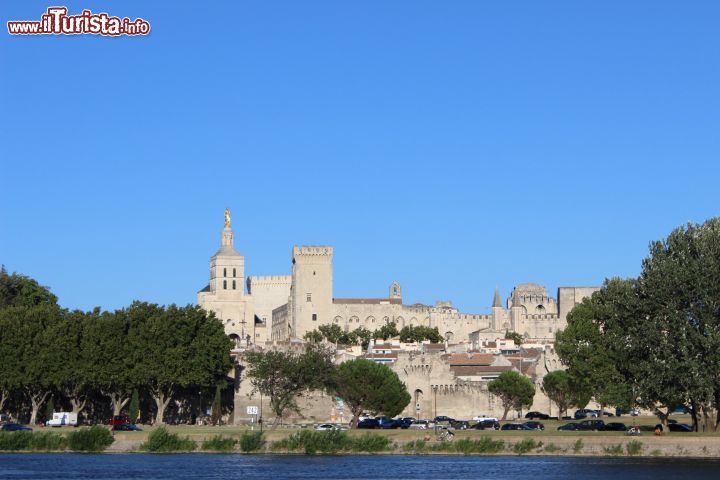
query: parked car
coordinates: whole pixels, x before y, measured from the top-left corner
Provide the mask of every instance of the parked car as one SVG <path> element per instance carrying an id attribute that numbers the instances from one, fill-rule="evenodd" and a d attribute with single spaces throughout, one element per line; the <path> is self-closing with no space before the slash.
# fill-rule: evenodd
<path id="1" fill-rule="evenodd" d="M 543 420 L 547 420 L 549 419 L 549 415 L 544 413 L 535 411 L 531 411 L 526 414 L 524 418 L 532 420 L 534 419 Z"/>
<path id="2" fill-rule="evenodd" d="M 475 429 L 482 430 L 489 429 L 500 430 L 500 424 L 497 420 L 487 419 L 486 420 L 480 421 L 470 427 L 470 428 Z"/>
<path id="3" fill-rule="evenodd" d="M 380 428 L 380 424 L 378 420 L 373 418 L 367 418 L 358 422 L 357 427 L 359 429 L 375 429 Z"/>
<path id="4" fill-rule="evenodd" d="M 616 408 L 615 415 L 619 417 L 620 416 L 624 414 L 628 414 L 632 416 L 639 416 L 640 414 L 640 410 L 636 408 L 628 409 Z"/>
<path id="5" fill-rule="evenodd" d="M 468 421 L 460 420 L 453 420 L 451 421 L 450 422 L 450 426 L 455 429 L 458 430 L 466 430 L 471 427 Z"/>
<path id="6" fill-rule="evenodd" d="M 578 430 L 591 431 L 600 431 L 604 430 L 605 426 L 605 422 L 602 420 L 582 420 L 578 425 Z"/>
<path id="7" fill-rule="evenodd" d="M 614 415 L 613 413 L 603 410 L 602 412 L 602 416 L 611 417 L 615 416 Z M 596 410 L 597 415 L 600 416 L 601 410 Z"/>
<path id="8" fill-rule="evenodd" d="M 122 424 L 126 424 L 131 423 L 127 415 L 116 415 L 109 419 L 106 423 L 106 425 L 110 425 L 112 426 Z"/>
<path id="9" fill-rule="evenodd" d="M 487 420 L 488 420 L 496 422 L 499 420 L 495 417 L 487 416 L 483 415 L 480 415 L 473 417 L 473 420 L 477 422 L 481 422 Z"/>
<path id="10" fill-rule="evenodd" d="M 404 417 L 398 420 L 401 429 L 408 429 L 409 427 L 415 419 L 414 417 Z"/>
<path id="11" fill-rule="evenodd" d="M 688 407 L 684 405 L 682 405 L 677 407 L 670 413 L 680 413 L 685 414 L 690 413 L 690 411 Z"/>
<path id="12" fill-rule="evenodd" d="M 4 423 L 0 428 L 0 430 L 5 431 L 32 431 L 32 428 L 25 425 L 20 424 L 16 423 Z"/>
<path id="13" fill-rule="evenodd" d="M 409 429 L 427 429 L 434 428 L 435 424 L 432 422 L 428 420 L 416 420 L 412 422 L 412 423 L 409 427 Z"/>
<path id="14" fill-rule="evenodd" d="M 505 423 L 507 424 L 503 424 L 500 430 L 506 431 L 513 430 L 521 430 L 526 431 L 533 430 L 533 429 L 524 424 L 513 424 Z"/>
<path id="15" fill-rule="evenodd" d="M 123 424 L 113 425 L 112 430 L 117 431 L 142 431 L 142 429 L 134 424 L 126 423 L 127 424 Z M 316 430 L 318 429 L 316 425 Z"/>
<path id="16" fill-rule="evenodd" d="M 598 412 L 596 410 L 586 409 L 580 409 L 575 412 L 574 417 L 576 419 L 592 418 L 596 418 L 598 416 Z"/>
<path id="17" fill-rule="evenodd" d="M 454 421 L 454 419 L 450 417 L 446 416 L 436 416 L 433 420 L 437 423 L 442 422 L 446 422 L 450 423 L 450 422 Z"/>
<path id="18" fill-rule="evenodd" d="M 544 430 L 545 428 L 543 423 L 538 421 L 532 421 L 528 422 L 525 422 L 524 425 L 528 426 L 530 429 L 535 430 Z"/>
<path id="19" fill-rule="evenodd" d="M 379 426 L 383 429 L 396 429 L 401 428 L 402 425 L 401 420 L 397 419 L 399 420 L 395 420 L 383 421 Z"/>
<path id="20" fill-rule="evenodd" d="M 0 424 L 9 423 L 12 421 L 10 416 L 6 414 L 0 414 Z"/>
<path id="21" fill-rule="evenodd" d="M 575 431 L 579 430 L 578 425 L 577 423 L 568 423 L 566 424 L 561 426 L 556 430 L 563 431 Z"/>
<path id="22" fill-rule="evenodd" d="M 608 422 L 610 423 L 606 423 L 603 430 L 606 431 L 620 431 L 625 432 L 629 429 L 628 428 L 624 423 L 618 422 Z"/>
<path id="23" fill-rule="evenodd" d="M 690 425 L 677 423 L 672 423 L 668 425 L 668 428 L 670 432 L 677 432 L 690 433 L 694 431 L 692 427 Z"/>

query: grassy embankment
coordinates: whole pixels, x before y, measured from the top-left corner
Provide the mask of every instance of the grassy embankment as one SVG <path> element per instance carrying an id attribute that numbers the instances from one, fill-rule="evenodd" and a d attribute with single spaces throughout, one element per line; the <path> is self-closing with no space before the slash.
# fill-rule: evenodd
<path id="1" fill-rule="evenodd" d="M 280 428 L 264 431 L 261 438 L 258 431 L 238 426 L 169 426 L 164 429 L 147 427 L 141 432 L 114 432 L 114 443 L 106 450 L 116 452 L 139 451 L 161 452 L 182 451 L 286 453 L 376 453 L 399 454 L 525 454 L 548 455 L 626 455 L 720 457 L 720 433 L 680 433 L 670 432 L 659 438 L 646 431 L 639 437 L 627 437 L 621 432 L 573 432 L 557 431 L 558 426 L 568 422 L 544 421 L 546 431 L 521 432 L 509 431 L 456 431 L 454 443 L 438 442 L 433 431 L 411 430 L 356 430 L 339 435 L 328 432 L 314 432 L 308 428 Z M 652 426 L 658 422 L 653 416 L 634 419 L 637 424 Z M 633 422 L 631 417 L 612 418 L 605 421 L 621 421 L 630 426 Z M 53 435 L 69 433 L 75 429 L 53 429 Z M 427 432 L 431 435 L 430 442 L 423 439 Z M 688 422 L 688 418 L 680 416 L 677 421 Z"/>

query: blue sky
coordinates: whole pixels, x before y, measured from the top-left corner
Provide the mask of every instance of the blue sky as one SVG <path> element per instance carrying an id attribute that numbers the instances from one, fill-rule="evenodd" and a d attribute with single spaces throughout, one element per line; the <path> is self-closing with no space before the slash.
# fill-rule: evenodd
<path id="1" fill-rule="evenodd" d="M 686 221 L 702 221 L 718 214 L 720 166 L 720 2 L 437 1 L 63 2 L 72 14 L 86 9 L 151 21 L 152 33 L 148 37 L 40 36 L 10 37 L 4 22 L 38 18 L 52 2 L 2 2 L 0 50 L 0 262 L 51 287 L 64 306 L 118 308 L 136 299 L 165 303 L 192 303 L 209 277 L 208 260 L 218 247 L 224 207 L 232 208 L 237 250 L 245 255 L 248 275 L 289 274 L 292 244 L 334 245 L 335 296 L 384 296 L 393 279 L 402 283 L 406 303 L 448 299 L 468 313 L 488 311 L 496 285 L 505 298 L 515 284 L 531 281 L 546 285 L 554 297 L 557 286 L 600 284 L 605 277 L 637 275 L 648 244 Z"/>

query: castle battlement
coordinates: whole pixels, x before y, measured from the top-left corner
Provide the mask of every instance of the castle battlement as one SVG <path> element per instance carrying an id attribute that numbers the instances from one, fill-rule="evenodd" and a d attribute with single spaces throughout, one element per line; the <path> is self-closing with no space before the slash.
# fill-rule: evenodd
<path id="1" fill-rule="evenodd" d="M 274 275 L 270 276 L 252 276 L 248 277 L 248 283 L 253 285 L 266 284 L 285 284 L 291 282 L 292 277 L 289 275 Z"/>
<path id="2" fill-rule="evenodd" d="M 330 257 L 333 253 L 333 246 L 293 246 L 293 257 L 302 256 L 326 256 Z"/>

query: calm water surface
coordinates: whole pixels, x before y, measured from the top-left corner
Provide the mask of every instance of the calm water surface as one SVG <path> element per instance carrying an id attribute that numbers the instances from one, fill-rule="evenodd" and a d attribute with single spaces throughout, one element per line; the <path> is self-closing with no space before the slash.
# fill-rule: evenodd
<path id="1" fill-rule="evenodd" d="M 520 479 L 527 480 L 550 479 L 586 480 L 591 479 L 635 480 L 650 479 L 720 479 L 720 460 L 646 459 L 621 458 L 509 457 L 414 456 L 292 456 L 210 455 L 206 454 L 172 455 L 119 454 L 103 455 L 74 454 L 0 454 L 0 479 L 90 479 L 95 480 L 118 479 L 256 479 L 260 478 L 337 479 L 487 479 Z"/>

